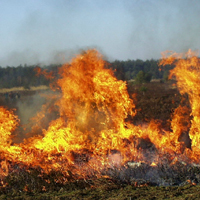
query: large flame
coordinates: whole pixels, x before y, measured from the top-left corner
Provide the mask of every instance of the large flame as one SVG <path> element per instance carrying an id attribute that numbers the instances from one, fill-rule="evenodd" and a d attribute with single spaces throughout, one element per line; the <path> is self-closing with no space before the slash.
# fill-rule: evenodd
<path id="1" fill-rule="evenodd" d="M 171 76 L 175 75 L 181 94 L 187 93 L 190 101 L 190 106 L 179 106 L 175 111 L 171 124 L 172 131 L 167 131 L 161 128 L 159 123 L 152 121 L 147 126 L 134 125 L 128 121 L 128 118 L 133 118 L 136 113 L 134 101 L 129 96 L 125 82 L 116 79 L 113 74 L 113 71 L 107 68 L 107 63 L 103 60 L 102 55 L 95 50 L 89 50 L 71 60 L 71 63 L 63 65 L 60 71 L 61 78 L 56 82 L 62 93 L 59 99 L 56 103 L 59 109 L 59 117 L 51 122 L 48 128 L 42 131 L 42 135 L 32 137 L 19 144 L 12 144 L 11 135 L 18 123 L 18 118 L 4 108 L 0 108 L 1 120 L 1 130 L 0 134 L 2 169 L 9 168 L 8 162 L 20 163 L 21 165 L 34 167 L 39 166 L 47 172 L 53 169 L 59 169 L 66 171 L 73 166 L 79 174 L 83 175 L 89 169 L 94 169 L 96 173 L 109 166 L 122 166 L 128 161 L 142 161 L 154 165 L 161 161 L 161 157 L 166 156 L 172 162 L 177 159 L 188 159 L 192 162 L 199 162 L 199 133 L 200 117 L 199 113 L 200 109 L 200 76 L 199 72 L 200 62 L 196 55 L 190 51 L 183 58 L 178 54 L 173 54 L 162 59 L 160 65 L 175 64 L 176 66 L 171 72 Z M 187 145 L 185 141 L 181 140 L 182 134 L 187 134 L 191 141 L 191 147 Z M 151 144 L 151 151 L 140 146 L 141 141 Z M 191 114 L 193 117 L 191 121 L 188 113 L 190 109 L 187 107 L 191 107 Z M 152 155 L 150 160 L 149 153 Z M 81 167 L 77 167 L 82 163 Z"/>
<path id="2" fill-rule="evenodd" d="M 191 126 L 188 131 L 189 131 L 189 136 L 191 140 L 191 144 L 192 152 L 192 158 L 198 162 L 199 162 L 200 144 L 200 139 L 199 135 L 200 131 L 200 103 L 199 105 L 200 99 L 200 60 L 197 56 L 197 52 L 192 52 L 190 49 L 187 53 L 183 54 L 172 53 L 171 55 L 167 57 L 164 55 L 163 59 L 160 64 L 163 65 L 171 64 L 175 64 L 176 67 L 171 71 L 170 76 L 170 77 L 175 76 L 176 76 L 177 81 L 177 85 L 179 89 L 181 94 L 185 94 L 186 93 L 188 95 L 191 109 L 191 114 L 192 118 L 191 122 Z M 178 127 L 179 124 L 174 124 L 172 129 L 176 132 L 175 130 L 182 128 L 189 129 L 186 127 Z"/>

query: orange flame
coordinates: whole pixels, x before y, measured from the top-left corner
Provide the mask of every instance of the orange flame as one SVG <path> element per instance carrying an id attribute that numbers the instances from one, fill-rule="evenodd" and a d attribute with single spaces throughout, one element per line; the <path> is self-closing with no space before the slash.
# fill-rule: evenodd
<path id="1" fill-rule="evenodd" d="M 177 53 L 172 54 L 169 58 L 165 58 L 161 61 L 160 65 L 165 65 L 171 63 L 173 63 L 177 66 L 171 71 L 170 76 L 171 78 L 174 74 L 175 75 L 177 80 L 177 85 L 179 89 L 181 94 L 188 93 L 191 109 L 191 114 L 190 114 L 193 118 L 191 121 L 191 126 L 189 131 L 189 135 L 191 140 L 192 154 L 192 158 L 197 161 L 199 161 L 198 157 L 200 150 L 199 146 L 200 142 L 199 132 L 200 130 L 200 117 L 199 113 L 200 107 L 199 100 L 200 102 L 200 60 L 197 56 L 197 52 L 192 52 L 190 49 L 185 55 L 181 54 L 175 54 Z M 174 126 L 174 130 L 177 129 L 177 126 Z"/>
<path id="2" fill-rule="evenodd" d="M 176 109 L 171 124 L 172 132 L 163 130 L 158 122 L 152 121 L 146 126 L 136 126 L 126 120 L 129 117 L 134 117 L 136 113 L 134 102 L 129 96 L 125 82 L 116 79 L 113 75 L 113 71 L 105 67 L 107 64 L 96 50 L 89 50 L 75 57 L 70 64 L 64 64 L 60 70 L 61 78 L 57 81 L 57 85 L 61 88 L 62 93 L 56 103 L 59 109 L 59 117 L 51 122 L 48 128 L 42 131 L 42 136 L 35 136 L 30 138 L 19 144 L 11 144 L 11 134 L 18 124 L 18 119 L 12 112 L 0 107 L 1 123 L 1 141 L 0 139 L 2 156 L 1 171 L 7 174 L 9 170 L 9 165 L 7 161 L 21 163 L 27 166 L 39 166 L 47 172 L 53 169 L 60 169 L 67 174 L 72 165 L 77 175 L 83 175 L 89 173 L 100 172 L 106 167 L 119 167 L 123 165 L 128 161 L 141 161 L 148 162 L 152 166 L 156 166 L 159 161 L 159 157 L 167 155 L 169 160 L 173 163 L 180 159 L 188 158 L 192 161 L 199 162 L 199 131 L 200 117 L 199 113 L 200 107 L 200 76 L 199 72 L 200 62 L 196 55 L 190 51 L 182 58 L 180 54 L 173 54 L 161 60 L 160 65 L 175 64 L 176 66 L 171 72 L 171 76 L 175 75 L 177 79 L 177 84 L 180 90 L 181 94 L 187 93 L 189 97 L 191 110 L 192 121 L 188 115 L 190 109 L 186 106 L 181 106 Z M 155 154 L 152 159 L 146 158 L 144 153 L 145 151 L 140 144 L 143 140 L 150 143 L 154 148 L 153 153 Z M 191 148 L 187 146 L 183 140 L 181 140 L 182 134 L 188 132 L 191 140 Z M 41 119 L 45 115 L 40 115 Z"/>

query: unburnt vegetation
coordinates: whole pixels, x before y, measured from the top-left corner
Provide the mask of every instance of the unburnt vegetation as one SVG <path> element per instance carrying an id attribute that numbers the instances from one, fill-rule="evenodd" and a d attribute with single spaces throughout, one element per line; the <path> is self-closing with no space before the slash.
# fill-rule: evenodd
<path id="1" fill-rule="evenodd" d="M 13 186 L 13 187 L 6 192 L 6 191 L 1 192 L 0 199 L 42 199 L 40 200 L 49 199 L 97 199 L 106 199 L 113 200 L 115 199 L 120 200 L 139 199 L 143 200 L 144 199 L 148 200 L 161 199 L 200 199 L 199 189 L 200 191 L 200 186 L 198 185 L 187 184 L 183 186 L 176 186 L 170 187 L 142 185 L 143 186 L 137 186 L 133 184 L 124 184 L 110 178 L 103 178 L 92 180 L 93 179 L 85 180 L 81 180 L 73 181 L 69 182 L 64 185 L 53 182 L 47 185 L 48 187 L 43 186 L 40 190 L 37 190 L 37 185 L 41 184 L 46 185 L 48 184 L 44 181 L 41 181 L 34 177 L 35 183 L 31 178 L 31 174 L 28 174 L 29 178 L 32 182 L 29 187 L 32 186 L 32 190 L 27 187 L 23 188 L 19 186 L 17 188 Z M 17 184 L 24 182 L 18 176 L 17 180 Z M 52 179 L 53 177 L 51 173 Z M 24 184 L 21 185 L 24 186 Z"/>

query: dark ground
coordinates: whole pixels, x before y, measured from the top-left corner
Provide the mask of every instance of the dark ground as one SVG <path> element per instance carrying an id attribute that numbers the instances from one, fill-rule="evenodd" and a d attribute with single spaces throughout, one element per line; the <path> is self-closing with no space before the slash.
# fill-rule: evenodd
<path id="1" fill-rule="evenodd" d="M 195 185 L 188 184 L 184 186 L 173 186 L 169 187 L 155 186 L 137 186 L 129 184 L 122 184 L 116 183 L 110 179 L 102 179 L 104 178 L 93 181 L 89 180 L 82 183 L 80 182 L 66 184 L 66 185 L 58 189 L 40 192 L 40 193 L 35 192 L 17 191 L 13 190 L 8 194 L 1 194 L 0 199 L 14 199 L 18 200 L 24 199 L 31 200 L 38 199 L 42 200 L 53 199 L 59 200 L 72 199 L 74 200 L 79 199 L 83 199 L 87 200 L 92 199 L 102 200 L 106 199 L 113 200 L 135 200 L 133 199 L 148 200 L 177 199 L 181 200 L 186 199 L 190 200 L 195 199 L 200 199 L 200 185 Z"/>

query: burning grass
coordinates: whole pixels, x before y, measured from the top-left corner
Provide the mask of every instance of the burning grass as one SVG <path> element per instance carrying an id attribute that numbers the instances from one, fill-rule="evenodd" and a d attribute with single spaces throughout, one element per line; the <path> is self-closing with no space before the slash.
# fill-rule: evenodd
<path id="1" fill-rule="evenodd" d="M 199 59 L 190 50 L 183 59 L 177 53 L 162 59 L 160 65 L 175 64 L 176 66 L 171 72 L 171 76 L 176 75 L 180 94 L 174 93 L 172 99 L 162 95 L 157 99 L 152 99 L 153 89 L 148 98 L 148 92 L 137 95 L 130 96 L 125 82 L 117 80 L 113 75 L 113 71 L 104 66 L 108 65 L 96 50 L 89 50 L 75 58 L 68 64 L 63 65 L 60 71 L 60 78 L 56 83 L 58 92 L 53 93 L 46 98 L 51 99 L 50 103 L 45 104 L 35 118 L 31 119 L 36 123 L 31 131 L 32 136 L 18 143 L 14 143 L 12 139 L 12 133 L 18 125 L 20 120 L 11 112 L 2 107 L 0 111 L 2 117 L 0 134 L 1 138 L 0 164 L 1 168 L 1 184 L 0 191 L 5 195 L 17 196 L 21 193 L 30 195 L 40 193 L 55 192 L 59 197 L 59 192 L 70 192 L 72 196 L 82 191 L 82 197 L 94 192 L 102 193 L 109 190 L 115 191 L 119 187 L 123 188 L 122 194 L 128 190 L 134 190 L 138 187 L 152 188 L 149 186 L 175 186 L 196 185 L 200 183 L 199 150 L 199 101 L 200 89 L 194 85 L 199 85 Z M 145 96 L 154 106 L 160 105 L 162 106 L 152 110 L 160 110 L 161 114 L 168 109 L 167 117 L 162 119 L 154 113 L 152 118 L 148 112 L 144 112 L 143 103 L 137 105 L 136 98 L 144 99 Z M 54 116 L 46 125 L 45 120 L 47 113 Z M 144 120 L 140 120 L 139 115 L 143 114 Z M 162 105 L 168 106 L 165 109 Z M 171 101 L 164 104 L 167 100 Z"/>

